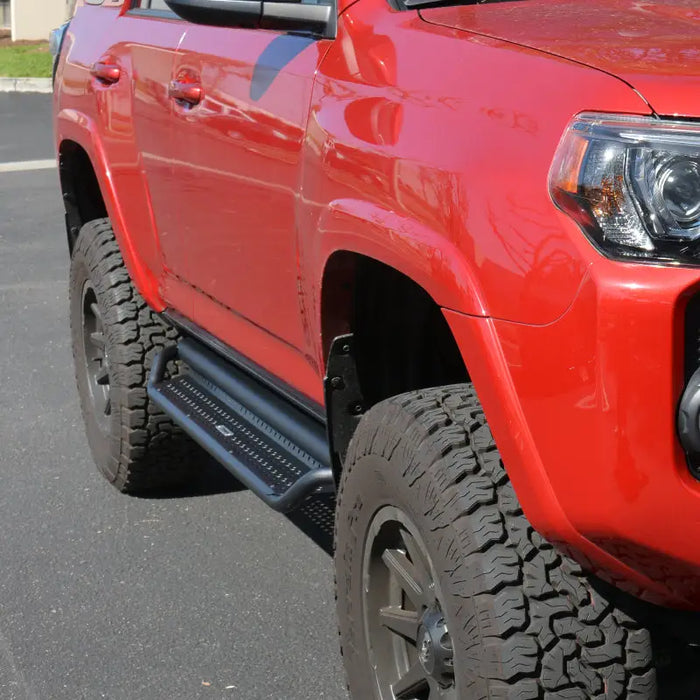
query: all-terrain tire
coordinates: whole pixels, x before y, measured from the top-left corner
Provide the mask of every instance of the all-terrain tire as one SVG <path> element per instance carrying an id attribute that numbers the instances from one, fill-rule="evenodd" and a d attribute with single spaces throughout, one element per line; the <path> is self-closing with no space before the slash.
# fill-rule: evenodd
<path id="1" fill-rule="evenodd" d="M 72 252 L 69 284 L 71 333 L 77 383 L 88 441 L 94 460 L 102 474 L 120 491 L 133 494 L 180 487 L 192 479 L 202 459 L 202 451 L 150 401 L 145 387 L 154 356 L 166 345 L 176 342 L 178 332 L 164 324 L 148 306 L 132 284 L 108 219 L 100 219 L 84 224 Z M 101 391 L 90 378 L 91 368 L 104 365 L 109 368 L 105 371 L 103 405 L 96 406 L 95 394 Z M 100 348 L 91 346 L 91 337 L 101 336 L 100 345 L 104 347 L 104 356 L 99 363 L 94 359 Z M 86 314 L 95 326 L 86 331 Z"/>
<path id="2" fill-rule="evenodd" d="M 365 414 L 350 444 L 340 484 L 336 520 L 336 587 L 341 643 L 350 691 L 357 700 L 378 698 L 377 681 L 369 657 L 367 637 L 367 604 L 363 595 L 363 562 L 373 515 L 388 504 L 402 510 L 415 525 L 432 559 L 454 650 L 455 697 L 465 700 L 504 698 L 562 700 L 602 698 L 650 699 L 656 697 L 656 679 L 649 631 L 612 604 L 580 566 L 545 541 L 529 524 L 518 502 L 471 384 L 411 392 L 383 401 Z M 429 697 L 417 691 L 415 698 Z"/>

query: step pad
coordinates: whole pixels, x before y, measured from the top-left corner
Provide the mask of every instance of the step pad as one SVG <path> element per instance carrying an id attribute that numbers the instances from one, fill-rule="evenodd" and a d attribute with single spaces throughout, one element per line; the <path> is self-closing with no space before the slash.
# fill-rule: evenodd
<path id="1" fill-rule="evenodd" d="M 272 393 L 270 388 L 257 383 L 240 369 L 191 339 L 185 339 L 177 346 L 165 348 L 154 361 L 148 384 L 148 393 L 152 400 L 206 450 L 233 473 L 240 481 L 276 510 L 285 511 L 300 507 L 310 495 L 334 492 L 335 484 L 331 468 L 320 460 L 326 453 L 325 428 Z M 188 366 L 184 372 L 173 377 L 166 377 L 166 364 L 179 356 Z"/>
<path id="2" fill-rule="evenodd" d="M 232 398 L 220 396 L 216 387 L 203 378 L 190 373 L 162 383 L 159 387 L 161 394 L 180 407 L 215 440 L 222 444 L 232 457 L 246 463 L 249 469 L 268 485 L 272 493 L 279 495 L 283 493 L 309 471 L 323 466 Z"/>

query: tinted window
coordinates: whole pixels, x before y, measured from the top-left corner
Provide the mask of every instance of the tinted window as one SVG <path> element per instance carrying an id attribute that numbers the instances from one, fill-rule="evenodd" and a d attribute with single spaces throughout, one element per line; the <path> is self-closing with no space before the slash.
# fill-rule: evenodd
<path id="1" fill-rule="evenodd" d="M 166 5 L 165 0 L 135 0 L 132 5 L 132 8 L 148 9 L 171 12 L 170 8 Z"/>

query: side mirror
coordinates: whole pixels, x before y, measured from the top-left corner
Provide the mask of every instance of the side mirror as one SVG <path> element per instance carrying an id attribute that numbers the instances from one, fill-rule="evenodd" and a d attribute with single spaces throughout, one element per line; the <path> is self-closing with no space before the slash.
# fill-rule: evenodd
<path id="1" fill-rule="evenodd" d="M 334 4 L 307 4 L 292 0 L 166 0 L 166 4 L 179 16 L 192 23 L 223 27 L 255 28 L 306 33 L 325 38 L 334 38 L 336 33 L 336 16 Z"/>

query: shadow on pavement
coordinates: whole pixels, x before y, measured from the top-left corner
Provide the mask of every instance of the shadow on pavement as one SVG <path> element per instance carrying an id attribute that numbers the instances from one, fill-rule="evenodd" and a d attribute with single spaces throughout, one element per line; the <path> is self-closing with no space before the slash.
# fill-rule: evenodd
<path id="1" fill-rule="evenodd" d="M 198 497 L 245 491 L 246 487 L 242 484 L 229 472 L 208 455 L 202 454 L 201 463 L 198 469 L 197 476 L 192 482 L 180 488 L 150 491 L 142 495 L 145 499 L 170 499 Z"/>
<path id="2" fill-rule="evenodd" d="M 150 492 L 143 497 L 153 499 L 170 499 L 200 497 L 245 491 L 246 487 L 241 483 L 226 469 L 213 459 L 205 455 L 196 480 L 181 489 Z M 325 495 L 309 498 L 301 508 L 286 515 L 287 519 L 329 555 L 333 553 L 334 516 L 335 502 L 334 497 Z"/>

